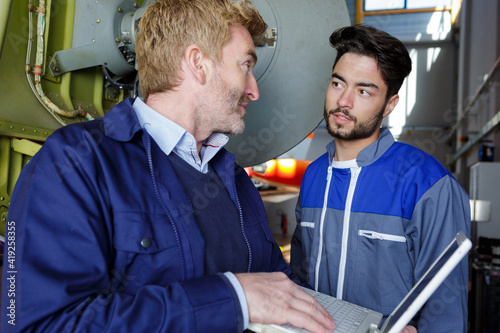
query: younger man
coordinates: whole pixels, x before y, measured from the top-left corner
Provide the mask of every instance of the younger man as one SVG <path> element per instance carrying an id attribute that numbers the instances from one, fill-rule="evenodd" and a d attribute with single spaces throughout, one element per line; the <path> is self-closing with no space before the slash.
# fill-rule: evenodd
<path id="1" fill-rule="evenodd" d="M 470 230 L 469 200 L 463 189 L 445 168 L 430 155 L 409 145 L 396 142 L 388 128 L 380 128 L 382 120 L 392 112 L 399 99 L 398 92 L 405 78 L 411 72 L 411 61 L 406 48 L 399 40 L 382 31 L 366 26 L 352 26 L 337 30 L 330 37 L 331 44 L 337 51 L 331 79 L 327 89 L 324 115 L 328 132 L 335 138 L 327 147 L 327 152 L 309 166 L 303 179 L 296 211 L 298 224 L 292 242 L 291 264 L 294 271 L 302 279 L 317 290 L 389 315 L 455 235 L 460 231 L 468 235 Z M 465 258 L 428 301 L 413 324 L 420 332 L 467 332 L 467 288 L 468 280 L 467 261 Z"/>

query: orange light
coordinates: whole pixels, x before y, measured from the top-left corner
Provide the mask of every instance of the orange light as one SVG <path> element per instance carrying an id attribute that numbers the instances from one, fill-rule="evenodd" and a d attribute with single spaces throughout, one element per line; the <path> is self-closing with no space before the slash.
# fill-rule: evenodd
<path id="1" fill-rule="evenodd" d="M 292 159 L 281 159 L 279 160 L 278 161 L 278 169 L 277 176 L 281 178 L 286 178 L 290 179 L 295 177 L 296 171 L 296 160 Z"/>
<path id="2" fill-rule="evenodd" d="M 273 184 L 277 186 L 282 185 L 288 185 L 296 187 L 300 187 L 301 180 L 307 167 L 312 161 L 289 159 L 272 159 L 265 162 L 266 168 L 265 172 L 259 172 L 254 169 L 252 175 L 256 179 Z"/>
<path id="3" fill-rule="evenodd" d="M 266 177 L 274 177 L 276 176 L 277 166 L 275 158 L 266 162 L 266 169 L 264 175 Z"/>

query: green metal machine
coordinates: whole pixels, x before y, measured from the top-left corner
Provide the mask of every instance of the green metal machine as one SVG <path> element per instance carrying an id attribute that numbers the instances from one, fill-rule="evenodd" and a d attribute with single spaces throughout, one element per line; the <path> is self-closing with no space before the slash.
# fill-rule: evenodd
<path id="1" fill-rule="evenodd" d="M 135 38 L 140 17 L 152 0 L 3 0 L 0 4 L 0 234 L 4 234 L 10 200 L 15 184 L 22 169 L 40 148 L 47 137 L 57 129 L 71 123 L 88 121 L 101 117 L 124 98 L 140 96 L 135 64 Z M 239 163 L 244 166 L 255 165 L 280 155 L 296 145 L 312 131 L 322 119 L 324 90 L 329 79 L 334 52 L 328 45 L 328 36 L 335 28 L 350 24 L 344 0 L 253 0 L 269 27 L 264 37 L 265 43 L 257 46 L 258 64 L 255 71 L 262 97 L 249 108 L 245 133 L 230 140 L 227 148 L 235 154 Z"/>
<path id="2" fill-rule="evenodd" d="M 88 67 L 74 72 L 54 73 L 49 70 L 52 55 L 59 50 L 69 49 L 73 48 L 73 30 L 75 26 L 75 1 L 41 1 L 36 4 L 26 0 L 4 1 L 0 4 L 0 41 L 3 41 L 1 50 L 0 65 L 1 78 L 0 83 L 0 211 L 0 235 L 4 233 L 10 199 L 15 183 L 23 167 L 38 150 L 47 137 L 56 129 L 70 123 L 84 121 L 101 116 L 127 95 L 127 91 L 104 84 L 103 69 L 99 66 Z M 130 65 L 130 72 L 134 71 L 133 65 Z"/>

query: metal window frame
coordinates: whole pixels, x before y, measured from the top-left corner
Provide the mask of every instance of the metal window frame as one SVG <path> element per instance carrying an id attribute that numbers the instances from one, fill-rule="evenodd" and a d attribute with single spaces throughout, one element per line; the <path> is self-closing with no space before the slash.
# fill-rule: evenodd
<path id="1" fill-rule="evenodd" d="M 356 24 L 361 24 L 364 17 L 377 15 L 398 14 L 419 13 L 426 12 L 447 11 L 451 11 L 451 22 L 453 26 L 457 18 L 461 6 L 462 0 L 452 0 L 452 5 L 450 6 L 432 7 L 428 8 L 408 9 L 377 10 L 367 11 L 364 10 L 364 0 L 356 0 Z"/>

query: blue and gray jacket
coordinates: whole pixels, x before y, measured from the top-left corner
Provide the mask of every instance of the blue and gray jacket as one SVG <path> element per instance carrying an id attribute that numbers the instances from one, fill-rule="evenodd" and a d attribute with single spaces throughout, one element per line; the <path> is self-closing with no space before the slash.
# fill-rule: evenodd
<path id="1" fill-rule="evenodd" d="M 470 234 L 470 208 L 467 194 L 447 170 L 432 156 L 412 146 L 396 142 L 388 129 L 382 129 L 379 139 L 361 151 L 355 161 L 334 162 L 335 144 L 333 140 L 327 147 L 327 152 L 309 166 L 303 179 L 296 211 L 297 227 L 292 240 L 291 267 L 303 281 L 319 291 L 367 307 L 388 316 L 459 231 Z M 418 332 L 466 332 L 467 322 L 467 290 L 468 280 L 467 259 L 464 259 L 434 294 L 422 309 L 418 325 Z"/>

